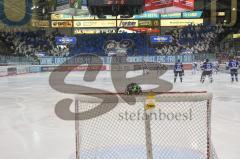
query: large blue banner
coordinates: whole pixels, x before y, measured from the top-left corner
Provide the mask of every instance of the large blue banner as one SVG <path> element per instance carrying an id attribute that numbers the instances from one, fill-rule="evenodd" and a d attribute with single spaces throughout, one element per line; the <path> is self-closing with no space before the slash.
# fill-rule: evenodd
<path id="1" fill-rule="evenodd" d="M 69 45 L 67 44 L 75 45 L 77 42 L 77 38 L 75 37 L 56 37 L 55 40 L 56 40 L 56 44 L 59 45 Z"/>
<path id="2" fill-rule="evenodd" d="M 164 35 L 166 36 L 150 36 L 150 41 L 152 44 L 157 43 L 172 43 L 173 37 L 169 35 Z"/>

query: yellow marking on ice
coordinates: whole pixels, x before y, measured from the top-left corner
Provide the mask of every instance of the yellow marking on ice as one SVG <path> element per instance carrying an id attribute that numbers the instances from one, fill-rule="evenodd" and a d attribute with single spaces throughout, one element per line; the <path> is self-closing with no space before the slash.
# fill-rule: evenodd
<path id="1" fill-rule="evenodd" d="M 147 98 L 145 102 L 145 110 L 150 110 L 155 108 L 156 107 L 155 102 L 156 97 L 155 93 L 151 91 L 151 92 L 148 93 Z"/>

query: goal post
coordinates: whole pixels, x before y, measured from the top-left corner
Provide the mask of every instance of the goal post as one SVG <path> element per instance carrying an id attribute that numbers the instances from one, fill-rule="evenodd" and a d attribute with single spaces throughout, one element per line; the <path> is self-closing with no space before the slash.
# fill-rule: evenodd
<path id="1" fill-rule="evenodd" d="M 147 110 L 145 108 L 148 95 L 147 92 L 141 95 L 131 96 L 126 96 L 126 98 L 119 98 L 125 95 L 116 93 L 110 94 L 90 94 L 80 95 L 75 98 L 75 112 L 76 118 L 75 122 L 76 146 L 76 159 L 109 159 L 183 159 L 216 159 L 217 157 L 214 152 L 211 142 L 211 112 L 212 94 L 205 92 L 170 92 L 166 93 L 155 93 L 154 102 L 154 108 Z M 106 98 L 104 106 L 115 105 L 112 109 L 103 113 L 99 112 L 104 110 L 94 109 L 102 103 L 104 97 Z M 85 111 L 92 111 L 91 117 L 85 120 L 78 117 Z M 130 105 L 122 99 L 132 100 Z M 113 97 L 119 97 L 117 103 Z M 92 96 L 98 96 L 98 98 Z"/>

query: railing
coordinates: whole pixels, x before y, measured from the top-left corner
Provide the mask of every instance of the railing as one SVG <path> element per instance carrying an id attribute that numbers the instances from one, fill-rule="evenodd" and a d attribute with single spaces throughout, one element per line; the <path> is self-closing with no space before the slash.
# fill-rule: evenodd
<path id="1" fill-rule="evenodd" d="M 137 63 L 145 61 L 148 62 L 170 63 L 175 63 L 178 59 L 182 61 L 184 63 L 191 63 L 195 61 L 202 61 L 207 58 L 210 59 L 214 60 L 216 59 L 216 55 L 214 54 L 186 54 L 184 55 L 175 55 L 155 56 L 131 56 L 127 57 L 127 60 L 123 57 L 114 58 L 115 61 L 111 61 L 114 59 L 111 57 L 105 56 L 101 58 L 104 64 L 119 63 L 123 63 L 130 62 Z M 92 63 L 93 64 L 97 64 L 97 60 L 92 57 L 84 56 L 76 56 L 74 57 L 46 57 L 40 58 L 40 64 L 43 65 L 59 65 L 64 63 L 65 64 L 77 64 L 84 63 L 88 64 Z"/>
<path id="2" fill-rule="evenodd" d="M 186 54 L 184 55 L 175 55 L 147 56 L 130 56 L 125 59 L 125 57 L 111 58 L 113 57 L 103 56 L 101 57 L 103 64 L 120 63 L 124 64 L 128 62 L 137 63 L 145 61 L 148 62 L 170 63 L 175 63 L 178 59 L 182 61 L 184 63 L 191 63 L 195 61 L 202 61 L 207 58 L 215 60 L 217 55 L 213 54 Z M 75 64 L 86 63 L 90 64 L 90 63 L 94 64 L 98 64 L 99 60 L 94 58 L 94 57 L 85 56 L 65 57 L 45 57 L 39 58 L 40 62 L 36 62 L 36 60 L 32 58 L 22 57 L 4 56 L 0 55 L 0 65 L 31 65 L 35 64 L 46 65 L 59 65 L 64 63 L 67 64 Z"/>
<path id="3" fill-rule="evenodd" d="M 34 59 L 29 57 L 22 57 L 8 56 L 4 56 L 0 55 L 0 65 L 23 65 L 36 64 Z"/>

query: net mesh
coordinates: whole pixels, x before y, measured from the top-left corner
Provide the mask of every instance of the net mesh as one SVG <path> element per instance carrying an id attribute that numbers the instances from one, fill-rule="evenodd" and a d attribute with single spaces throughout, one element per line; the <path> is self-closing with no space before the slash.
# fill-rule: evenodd
<path id="1" fill-rule="evenodd" d="M 155 99 L 155 108 L 150 110 L 144 109 L 147 96 L 145 95 L 136 97 L 136 104 L 130 105 L 127 102 L 120 100 L 115 108 L 103 114 L 98 112 L 92 112 L 100 115 L 87 120 L 76 120 L 76 158 L 79 159 L 211 159 L 217 158 L 213 150 L 210 139 L 211 133 L 210 128 L 211 118 L 211 95 L 207 93 L 174 93 L 170 94 L 165 94 L 157 95 Z M 92 97 L 80 96 L 76 98 L 76 114 L 84 111 L 92 110 L 98 106 L 101 100 Z M 109 98 L 106 104 L 110 104 L 112 98 Z M 104 95 L 109 97 L 112 95 Z M 135 96 L 133 96 L 129 98 L 135 98 Z"/>

